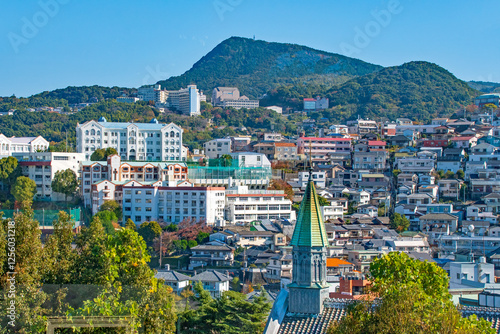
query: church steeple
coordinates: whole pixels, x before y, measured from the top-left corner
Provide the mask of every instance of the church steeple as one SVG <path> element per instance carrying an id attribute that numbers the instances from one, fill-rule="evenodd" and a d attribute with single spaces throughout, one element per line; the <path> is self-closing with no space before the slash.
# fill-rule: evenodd
<path id="1" fill-rule="evenodd" d="M 311 167 L 309 174 L 309 179 L 299 211 L 297 220 L 291 242 L 291 246 L 293 246 L 293 268 L 292 283 L 288 285 L 289 291 L 289 301 L 288 310 L 293 313 L 309 313 L 316 314 L 321 313 L 323 306 L 323 302 L 328 296 L 329 289 L 326 280 L 326 249 L 328 245 L 327 235 L 320 210 L 319 202 L 312 177 L 313 172 Z"/>
<path id="2" fill-rule="evenodd" d="M 314 184 L 312 180 L 312 170 L 310 170 L 308 182 L 299 211 L 297 220 L 290 246 L 324 247 L 328 247 L 328 242 L 327 235 L 320 210 L 319 202 Z"/>

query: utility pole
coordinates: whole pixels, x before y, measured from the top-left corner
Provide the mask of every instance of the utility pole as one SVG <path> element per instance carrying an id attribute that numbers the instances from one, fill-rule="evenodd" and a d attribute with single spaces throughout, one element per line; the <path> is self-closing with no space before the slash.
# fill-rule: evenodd
<path id="1" fill-rule="evenodd" d="M 161 270 L 162 268 L 162 238 L 163 230 L 160 234 L 160 253 L 159 266 Z"/>

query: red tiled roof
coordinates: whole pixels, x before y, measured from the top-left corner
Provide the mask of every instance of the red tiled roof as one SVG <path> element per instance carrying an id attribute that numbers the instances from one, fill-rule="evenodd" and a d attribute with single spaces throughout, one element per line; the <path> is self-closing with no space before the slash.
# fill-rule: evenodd
<path id="1" fill-rule="evenodd" d="M 375 146 L 385 146 L 386 144 L 386 142 L 384 141 L 375 140 L 373 141 L 368 141 L 368 145 Z"/>
<path id="2" fill-rule="evenodd" d="M 469 140 L 473 138 L 473 136 L 461 136 L 457 137 L 454 137 L 449 140 L 456 141 L 462 141 Z"/>
<path id="3" fill-rule="evenodd" d="M 350 141 L 353 139 L 349 138 L 338 138 L 320 137 L 301 137 L 300 139 L 304 140 L 305 141 L 313 140 L 330 141 Z"/>

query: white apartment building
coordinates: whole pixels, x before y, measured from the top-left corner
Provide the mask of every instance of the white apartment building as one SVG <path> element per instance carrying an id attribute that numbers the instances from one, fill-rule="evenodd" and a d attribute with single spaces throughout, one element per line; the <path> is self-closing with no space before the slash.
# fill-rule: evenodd
<path id="1" fill-rule="evenodd" d="M 188 85 L 187 88 L 184 88 L 177 91 L 168 91 L 168 98 L 167 100 L 170 106 L 173 107 L 183 114 L 191 116 L 200 115 L 200 103 L 203 94 L 198 90 L 196 85 Z"/>
<path id="2" fill-rule="evenodd" d="M 145 101 L 153 101 L 157 107 L 170 107 L 174 108 L 183 114 L 192 116 L 196 115 L 200 115 L 200 101 L 206 101 L 206 97 L 198 90 L 196 85 L 188 85 L 187 88 L 183 88 L 179 90 L 167 91 L 169 90 L 162 90 L 160 85 L 156 85 L 152 87 L 145 87 L 139 88 L 137 94 L 139 99 Z"/>
<path id="3" fill-rule="evenodd" d="M 91 205 L 91 194 L 93 185 L 97 184 L 103 181 L 110 181 L 114 185 L 109 187 L 118 187 L 114 195 L 110 192 L 109 196 L 114 197 L 105 197 L 101 200 L 111 200 L 109 199 L 119 200 L 120 195 L 117 193 L 121 192 L 121 185 L 129 181 L 134 180 L 141 182 L 149 182 L 162 181 L 167 185 L 172 186 L 176 186 L 179 182 L 187 180 L 188 168 L 184 162 L 122 162 L 118 155 L 112 155 L 105 161 L 85 161 L 81 163 L 81 183 L 80 188 L 85 207 Z M 96 213 L 99 207 L 96 203 Z M 109 186 L 105 184 L 100 186 Z"/>
<path id="4" fill-rule="evenodd" d="M 123 185 L 123 211 L 124 221 L 130 218 L 138 225 L 145 221 L 154 221 L 170 223 L 179 223 L 185 219 L 192 219 L 196 221 L 203 221 L 210 226 L 223 219 L 224 215 L 225 197 L 225 188 L 221 187 L 194 187 L 185 180 L 179 187 L 164 187 L 162 181 L 158 181 L 148 185 L 143 184 L 137 181 L 131 181 Z"/>
<path id="5" fill-rule="evenodd" d="M 60 201 L 65 199 L 65 195 L 58 193 L 52 191 L 51 184 L 55 176 L 56 172 L 71 169 L 79 179 L 80 175 L 80 164 L 84 158 L 84 153 L 45 152 L 21 153 L 16 152 L 12 155 L 18 160 L 23 175 L 28 177 L 36 182 L 36 196 L 40 199 L 49 199 L 55 201 Z"/>
<path id="6" fill-rule="evenodd" d="M 295 211 L 291 208 L 292 202 L 286 196 L 283 191 L 257 190 L 248 190 L 248 186 L 236 186 L 226 190 L 226 206 L 225 210 L 226 216 L 226 220 L 232 223 L 249 223 L 256 220 L 276 219 L 283 218 L 289 220 L 296 221 Z"/>
<path id="7" fill-rule="evenodd" d="M 312 172 L 312 173 L 312 179 L 314 183 L 317 188 L 326 188 L 326 172 L 322 171 Z M 299 172 L 298 175 L 298 182 L 301 188 L 306 188 L 307 184 L 309 180 L 309 172 Z"/>
<path id="8" fill-rule="evenodd" d="M 183 129 L 174 123 L 166 124 L 160 124 L 155 118 L 149 123 L 106 122 L 106 118 L 102 117 L 97 121 L 93 120 L 77 125 L 76 131 L 77 143 L 77 152 L 81 153 L 85 153 L 85 160 L 89 160 L 93 152 L 98 149 L 105 149 L 109 147 L 115 148 L 123 161 L 124 160 L 159 161 L 181 161 L 186 160 L 186 156 L 183 156 L 182 141 Z"/>
<path id="9" fill-rule="evenodd" d="M 161 89 L 161 85 L 155 85 L 152 87 L 142 87 L 138 89 L 138 94 L 137 92 L 138 99 L 142 100 L 143 101 L 152 101 L 156 103 L 165 103 L 168 97 L 168 91 L 164 90 Z"/>
<path id="10" fill-rule="evenodd" d="M 343 205 L 339 204 L 339 203 L 335 201 L 330 204 L 331 205 L 325 206 L 321 206 L 320 208 L 322 216 L 324 221 L 332 220 L 343 219 L 344 208 Z"/>
<path id="11" fill-rule="evenodd" d="M 49 146 L 49 142 L 40 136 L 36 137 L 7 137 L 0 133 L 0 158 L 10 156 L 14 153 L 31 153 L 43 151 L 47 151 Z"/>
<path id="12" fill-rule="evenodd" d="M 436 164 L 436 160 L 432 158 L 422 158 L 413 157 L 401 159 L 397 161 L 397 169 L 400 169 L 402 173 L 426 174 L 430 174 L 434 169 Z"/>
<path id="13" fill-rule="evenodd" d="M 205 154 L 208 159 L 215 159 L 220 157 L 223 155 L 232 153 L 232 142 L 231 138 L 217 138 L 219 139 L 214 139 L 204 143 L 204 148 Z"/>

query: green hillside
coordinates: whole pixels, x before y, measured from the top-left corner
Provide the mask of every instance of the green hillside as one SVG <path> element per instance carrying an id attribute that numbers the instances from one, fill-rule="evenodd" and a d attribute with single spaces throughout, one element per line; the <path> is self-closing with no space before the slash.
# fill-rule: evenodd
<path id="1" fill-rule="evenodd" d="M 126 95 L 135 94 L 137 90 L 133 88 L 115 87 L 107 87 L 95 85 L 93 86 L 84 86 L 78 87 L 70 86 L 62 89 L 58 89 L 51 91 L 46 91 L 31 97 L 34 98 L 59 99 L 66 99 L 69 104 L 85 103 L 90 102 L 93 97 L 101 101 L 105 99 L 118 97 L 125 93 Z"/>
<path id="2" fill-rule="evenodd" d="M 340 119 L 353 118 L 358 116 L 379 119 L 384 117 L 393 120 L 398 117 L 407 117 L 415 120 L 426 121 L 441 115 L 450 115 L 457 109 L 472 103 L 474 98 L 479 92 L 469 87 L 467 83 L 458 79 L 448 71 L 437 65 L 427 62 L 419 61 L 406 63 L 400 66 L 389 67 L 377 72 L 350 80 L 339 86 L 330 89 L 326 94 L 330 99 L 330 105 L 334 109 L 322 114 L 329 118 Z"/>
<path id="3" fill-rule="evenodd" d="M 468 84 L 471 88 L 478 90 L 484 93 L 500 93 L 500 83 L 491 82 L 475 81 L 469 81 Z"/>
<path id="4" fill-rule="evenodd" d="M 191 69 L 181 75 L 158 82 L 162 87 L 173 90 L 185 87 L 189 84 L 195 84 L 202 90 L 208 93 L 217 86 L 231 86 L 238 87 L 241 93 L 252 98 L 259 98 L 269 90 L 281 85 L 293 85 L 304 84 L 321 85 L 325 84 L 330 86 L 344 82 L 351 78 L 371 73 L 382 69 L 382 67 L 344 56 L 317 50 L 308 47 L 292 44 L 276 43 L 237 37 L 232 37 L 219 44 L 205 56 L 195 63 Z"/>

